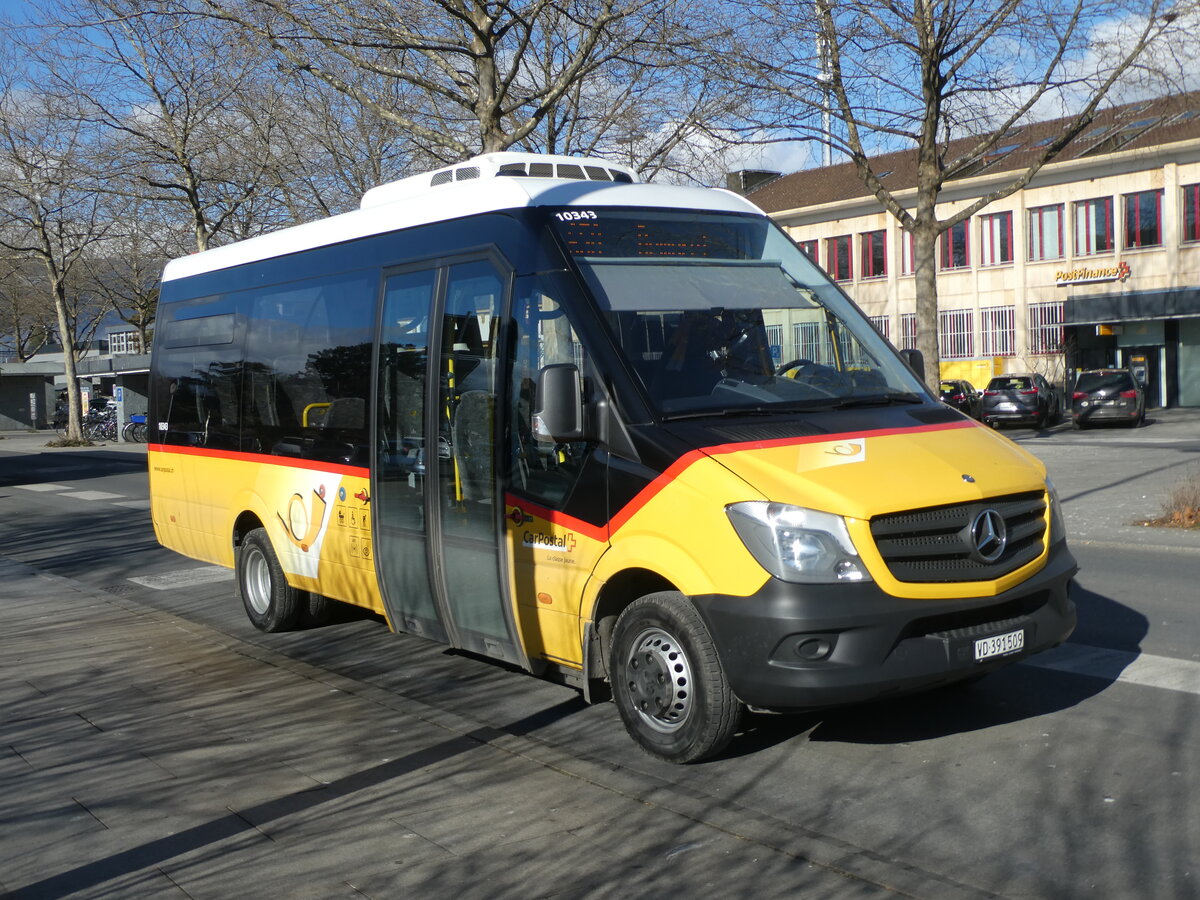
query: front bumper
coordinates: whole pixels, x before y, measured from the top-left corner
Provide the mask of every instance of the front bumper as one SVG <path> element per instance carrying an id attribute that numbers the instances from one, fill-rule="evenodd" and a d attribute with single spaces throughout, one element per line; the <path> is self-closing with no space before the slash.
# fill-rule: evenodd
<path id="1" fill-rule="evenodd" d="M 893 597 L 874 584 L 798 585 L 772 579 L 753 596 L 702 595 L 693 598 L 716 642 L 722 665 L 737 698 L 753 707 L 776 710 L 801 710 L 849 704 L 933 688 L 989 671 L 1062 643 L 1075 630 L 1076 612 L 1068 587 L 1078 567 L 1064 540 L 1052 548 L 1045 568 L 1022 584 L 991 598 L 928 601 Z M 974 662 L 974 639 L 1024 629 L 1025 646 L 1015 654 Z"/>

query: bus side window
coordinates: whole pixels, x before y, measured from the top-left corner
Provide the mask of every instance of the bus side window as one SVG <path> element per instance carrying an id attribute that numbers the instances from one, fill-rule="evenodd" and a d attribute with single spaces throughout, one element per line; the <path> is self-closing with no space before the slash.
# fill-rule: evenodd
<path id="1" fill-rule="evenodd" d="M 533 410 L 538 406 L 536 397 L 538 374 L 543 366 L 558 363 L 573 363 L 585 371 L 586 355 L 562 308 L 554 298 L 538 289 L 514 298 L 513 313 L 516 330 L 511 386 L 512 422 L 510 457 L 510 484 L 517 491 L 552 508 L 561 508 L 582 471 L 586 447 L 585 443 L 556 444 L 537 437 L 533 425 Z"/>
<path id="2" fill-rule="evenodd" d="M 340 274 L 256 291 L 249 297 L 242 441 L 246 450 L 365 466 L 368 454 L 365 411 L 371 361 L 371 302 L 374 286 L 364 274 Z"/>

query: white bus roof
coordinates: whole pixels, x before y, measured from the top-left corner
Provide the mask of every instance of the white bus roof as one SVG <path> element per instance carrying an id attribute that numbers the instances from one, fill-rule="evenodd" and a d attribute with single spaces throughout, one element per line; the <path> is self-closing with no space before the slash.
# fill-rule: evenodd
<path id="1" fill-rule="evenodd" d="M 626 206 L 766 214 L 741 196 L 725 190 L 669 186 L 639 183 L 633 170 L 601 159 L 504 152 L 483 155 L 455 165 L 373 188 L 366 193 L 358 210 L 274 232 L 171 261 L 164 270 L 163 281 L 169 281 L 414 226 L 499 210 L 541 206 Z"/>

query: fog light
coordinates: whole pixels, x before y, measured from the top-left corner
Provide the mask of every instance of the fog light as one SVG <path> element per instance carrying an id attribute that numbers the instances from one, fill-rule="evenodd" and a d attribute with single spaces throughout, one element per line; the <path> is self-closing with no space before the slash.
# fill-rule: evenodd
<path id="1" fill-rule="evenodd" d="M 849 560 L 843 560 L 836 565 L 834 570 L 838 581 L 846 581 L 853 582 L 862 581 L 867 577 L 857 562 Z"/>
<path id="2" fill-rule="evenodd" d="M 834 642 L 832 636 L 819 635 L 802 637 L 795 645 L 795 652 L 800 658 L 810 662 L 817 662 L 827 659 L 832 653 Z"/>

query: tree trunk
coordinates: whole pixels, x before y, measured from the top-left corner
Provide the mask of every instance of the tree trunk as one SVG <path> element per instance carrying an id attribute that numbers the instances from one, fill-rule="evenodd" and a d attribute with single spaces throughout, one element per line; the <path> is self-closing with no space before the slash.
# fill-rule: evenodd
<path id="1" fill-rule="evenodd" d="M 75 349 L 75 339 L 67 314 L 64 287 L 59 279 L 52 279 L 52 291 L 54 296 L 60 339 L 64 356 L 64 373 L 67 385 L 68 415 L 68 424 L 66 438 L 73 441 L 83 441 L 81 401 L 76 370 Z"/>
<path id="2" fill-rule="evenodd" d="M 916 297 L 916 347 L 923 354 L 925 367 L 924 376 L 926 384 L 930 389 L 936 391 L 940 378 L 940 362 L 938 338 L 938 311 L 936 258 L 937 222 L 919 215 L 913 233 L 913 248 Z"/>

